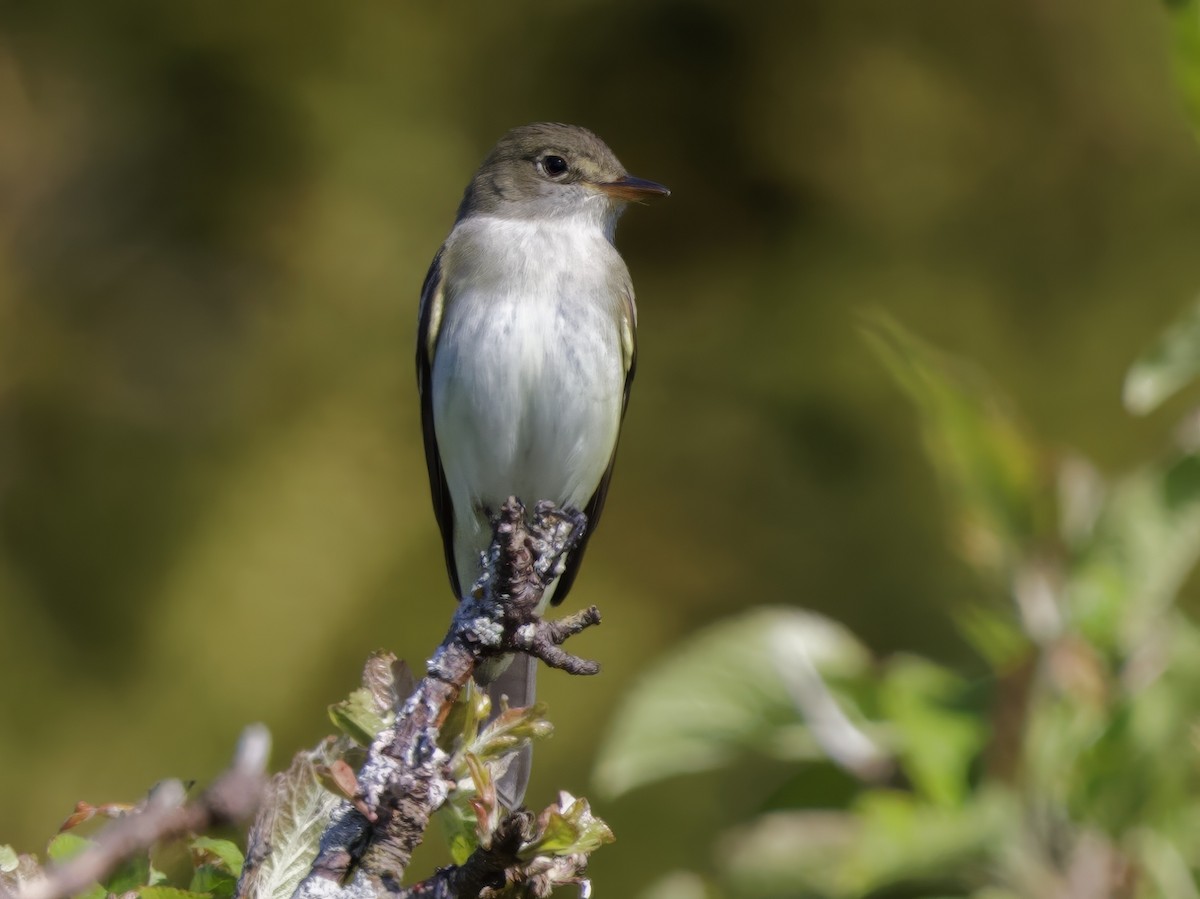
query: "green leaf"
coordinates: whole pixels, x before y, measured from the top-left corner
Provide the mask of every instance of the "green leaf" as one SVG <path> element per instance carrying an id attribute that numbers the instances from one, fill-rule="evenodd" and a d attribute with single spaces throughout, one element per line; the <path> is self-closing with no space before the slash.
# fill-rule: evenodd
<path id="1" fill-rule="evenodd" d="M 216 858 L 224 869 L 236 877 L 241 871 L 244 861 L 244 857 L 240 848 L 232 841 L 204 836 L 200 836 L 191 840 L 189 845 L 192 850 Z"/>
<path id="2" fill-rule="evenodd" d="M 567 852 L 589 854 L 603 845 L 615 842 L 615 836 L 605 821 L 592 814 L 590 805 L 586 799 L 581 798 L 571 801 L 564 814 L 576 831 L 575 843 L 567 848 Z M 564 802 L 573 798 L 563 792 L 560 796 L 560 802 Z"/>
<path id="3" fill-rule="evenodd" d="M 17 853 L 10 845 L 4 844 L 0 844 L 0 873 L 9 873 L 16 870 L 19 864 L 19 858 Z"/>
<path id="4" fill-rule="evenodd" d="M 468 753 L 465 758 L 470 771 L 470 778 L 474 785 L 471 793 L 463 792 L 463 798 L 473 811 L 476 820 L 475 843 L 488 849 L 491 844 L 491 837 L 499 823 L 503 810 L 496 793 L 495 783 L 490 770 L 481 760 Z"/>
<path id="5" fill-rule="evenodd" d="M 565 816 L 557 812 L 552 812 L 548 817 L 542 833 L 533 848 L 536 854 L 558 855 L 568 851 L 574 844 L 578 836 L 578 831 L 572 822 Z"/>
<path id="6" fill-rule="evenodd" d="M 149 885 L 151 881 L 151 867 L 148 853 L 141 853 L 123 862 L 109 877 L 102 885 L 108 893 L 119 896 L 127 892 L 132 892 L 143 886 Z"/>
<path id="7" fill-rule="evenodd" d="M 141 899 L 208 899 L 208 894 L 166 886 L 146 886 L 139 890 L 138 894 Z"/>
<path id="8" fill-rule="evenodd" d="M 449 710 L 438 737 L 439 747 L 448 753 L 453 753 L 457 747 L 469 746 L 475 741 L 489 714 L 491 705 L 490 699 L 485 691 L 480 691 L 472 678 L 460 692 Z M 460 768 L 456 772 L 456 777 L 461 779 L 466 772 Z"/>
<path id="9" fill-rule="evenodd" d="M 370 746 L 377 734 L 392 722 L 397 698 L 395 689 L 397 673 L 403 678 L 407 669 L 390 653 L 378 651 L 370 656 L 365 664 L 362 677 L 362 686 L 351 694 L 348 698 L 329 707 L 329 715 L 335 726 L 361 746 Z"/>
<path id="10" fill-rule="evenodd" d="M 466 861 L 477 846 L 476 828 L 477 824 L 476 816 L 469 804 L 456 802 L 452 800 L 444 804 L 435 814 L 442 827 L 453 862 L 460 865 Z"/>
<path id="11" fill-rule="evenodd" d="M 985 743 L 985 729 L 976 713 L 962 706 L 966 689 L 965 682 L 947 668 L 914 656 L 899 656 L 888 663 L 880 694 L 880 704 L 885 717 L 897 733 L 899 757 L 906 774 L 923 795 L 935 804 L 951 806 L 960 805 L 967 797 L 970 787 L 969 773 L 971 765 Z"/>
<path id="12" fill-rule="evenodd" d="M 1134 414 L 1145 414 L 1155 409 L 1165 400 L 1200 375 L 1200 301 L 1162 335 L 1156 343 L 1139 357 L 1127 374 L 1124 385 L 1123 397 L 1126 408 Z M 1194 3 L 1188 3 L 1192 8 L 1188 20 L 1200 39 L 1200 12 Z M 1200 61 L 1194 61 L 1197 86 L 1200 90 Z M 1200 92 L 1194 99 L 1200 102 Z M 1200 111 L 1198 106 L 1193 108 L 1193 112 Z"/>
<path id="13" fill-rule="evenodd" d="M 744 752 L 769 752 L 786 759 L 823 759 L 822 732 L 806 727 L 793 687 L 807 688 L 818 697 L 819 714 L 864 741 L 847 716 L 844 698 L 840 703 L 829 679 L 861 679 L 867 675 L 871 658 L 862 644 L 842 626 L 816 614 L 792 608 L 764 607 L 718 623 L 697 634 L 647 673 L 619 710 L 599 755 L 595 778 L 601 789 L 612 795 L 673 775 L 718 768 Z M 802 684 L 791 683 L 798 675 Z"/>
<path id="14" fill-rule="evenodd" d="M 586 799 L 573 797 L 568 793 L 562 792 L 556 805 L 548 806 L 539 816 L 537 837 L 522 847 L 520 854 L 522 858 L 528 860 L 538 856 L 563 856 L 581 853 L 587 855 L 604 845 L 616 840 L 611 830 L 603 820 L 594 816 Z"/>
<path id="15" fill-rule="evenodd" d="M 64 832 L 56 835 L 47 846 L 47 856 L 57 864 L 61 864 L 78 855 L 93 844 L 93 841 L 70 832 Z"/>
<path id="16" fill-rule="evenodd" d="M 189 891 L 206 894 L 217 899 L 230 899 L 235 891 L 237 879 L 226 870 L 204 863 L 195 869 L 188 887 Z"/>
<path id="17" fill-rule="evenodd" d="M 56 835 L 49 843 L 47 849 L 47 856 L 57 864 L 61 864 L 77 856 L 92 846 L 93 842 L 74 833 L 66 832 Z M 75 899 L 105 899 L 107 892 L 104 887 L 96 883 L 76 895 Z"/>
<path id="18" fill-rule="evenodd" d="M 471 755 L 486 763 L 494 763 L 511 756 L 534 741 L 548 738 L 553 732 L 553 726 L 547 718 L 547 705 L 542 702 L 536 702 L 530 706 L 507 709 L 493 719 L 452 761 L 452 768 L 458 773 L 460 756 Z"/>
<path id="19" fill-rule="evenodd" d="M 381 715 L 385 715 L 397 706 L 397 678 L 405 680 L 407 688 L 411 689 L 412 677 L 404 662 L 397 659 L 393 653 L 377 650 L 370 655 L 364 666 L 362 677 L 362 687 L 370 693 L 374 709 Z"/>
<path id="20" fill-rule="evenodd" d="M 367 688 L 358 688 L 346 699 L 329 706 L 329 716 L 336 728 L 363 747 L 370 746 L 379 732 L 385 728 L 386 724 L 385 716 L 376 710 L 373 696 Z"/>
<path id="21" fill-rule="evenodd" d="M 864 328 L 867 339 L 920 413 L 925 448 L 952 507 L 960 552 L 971 564 L 985 571 L 1011 576 L 1033 543 L 1053 536 L 1056 518 L 1050 480 L 1050 466 L 1006 402 L 979 374 L 927 345 L 884 314 L 870 315 Z"/>
<path id="22" fill-rule="evenodd" d="M 250 845 L 270 848 L 257 866 L 247 864 L 243 873 L 243 890 L 245 895 L 272 899 L 290 896 L 310 867 L 317 854 L 320 837 L 334 810 L 338 808 L 342 800 L 321 785 L 317 772 L 318 765 L 330 765 L 346 747 L 345 741 L 327 737 L 314 751 L 297 753 L 288 771 L 275 775 L 268 786 L 260 810 L 250 834 Z"/>

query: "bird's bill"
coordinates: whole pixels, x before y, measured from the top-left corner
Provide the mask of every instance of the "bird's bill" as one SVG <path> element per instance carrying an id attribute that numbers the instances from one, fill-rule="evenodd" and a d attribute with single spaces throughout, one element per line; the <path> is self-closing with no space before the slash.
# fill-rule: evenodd
<path id="1" fill-rule="evenodd" d="M 626 201 L 635 201 L 642 200 L 657 196 L 665 197 L 670 195 L 670 190 L 663 185 L 652 181 L 627 175 L 615 181 L 595 184 L 597 188 L 611 198 Z"/>

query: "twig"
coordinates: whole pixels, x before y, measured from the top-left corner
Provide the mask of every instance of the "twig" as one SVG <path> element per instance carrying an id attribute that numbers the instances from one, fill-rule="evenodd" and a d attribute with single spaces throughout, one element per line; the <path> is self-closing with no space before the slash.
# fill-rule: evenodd
<path id="1" fill-rule="evenodd" d="M 361 794 L 337 812 L 323 835 L 313 868 L 296 889 L 294 899 L 393 895 L 433 812 L 443 804 L 452 785 L 445 770 L 447 755 L 438 745 L 440 727 L 480 660 L 522 651 L 553 666 L 581 674 L 596 673 L 598 666 L 558 648 L 567 637 L 599 622 L 599 615 L 593 608 L 558 625 L 540 620 L 536 611 L 546 587 L 559 575 L 565 553 L 574 547 L 587 520 L 580 513 L 564 512 L 547 503 L 539 503 L 530 522 L 521 503 L 510 497 L 494 521 L 494 540 L 484 560 L 483 574 L 457 608 L 449 633 L 427 665 L 427 674 L 398 711 L 394 724 L 377 736 L 357 777 Z M 501 861 L 497 855 L 489 862 L 482 856 L 473 870 Z"/>
<path id="2" fill-rule="evenodd" d="M 599 664 L 591 660 L 583 659 L 559 648 L 567 639 L 600 622 L 601 618 L 597 607 L 593 606 L 559 621 L 547 622 L 541 621 L 518 628 L 513 637 L 513 646 L 539 658 L 549 666 L 577 675 L 594 675 L 600 671 Z"/>
<path id="3" fill-rule="evenodd" d="M 141 811 L 132 813 L 107 826 L 84 851 L 63 864 L 49 867 L 43 877 L 29 882 L 17 893 L 17 899 L 63 899 L 81 892 L 113 871 L 124 861 L 160 842 L 246 819 L 256 811 L 266 780 L 266 768 L 270 751 L 270 735 L 265 726 L 256 723 L 243 731 L 230 767 L 197 799 L 185 805 L 185 789 L 178 780 L 165 781 L 153 790 Z"/>
<path id="4" fill-rule="evenodd" d="M 591 885 L 585 876 L 588 864 L 588 848 L 577 843 L 578 851 L 557 855 L 536 853 L 530 844 L 546 824 L 545 817 L 553 811 L 570 813 L 577 800 L 568 794 L 560 794 L 558 807 L 547 809 L 537 821 L 528 810 L 523 809 L 510 814 L 501 820 L 493 832 L 488 847 L 481 846 L 461 865 L 440 869 L 432 877 L 410 887 L 391 892 L 385 899 L 495 899 L 520 895 L 526 899 L 547 899 L 559 885 L 574 884 L 581 899 L 590 897 Z M 582 818 L 590 818 L 590 811 L 585 811 Z"/>
<path id="5" fill-rule="evenodd" d="M 520 863 L 518 853 L 523 842 L 533 836 L 534 816 L 525 809 L 505 817 L 494 832 L 490 847 L 478 847 L 462 865 L 443 868 L 426 880 L 392 894 L 391 899 L 457 899 L 462 896 L 479 896 L 485 889 L 500 890 L 506 883 L 506 871 Z"/>

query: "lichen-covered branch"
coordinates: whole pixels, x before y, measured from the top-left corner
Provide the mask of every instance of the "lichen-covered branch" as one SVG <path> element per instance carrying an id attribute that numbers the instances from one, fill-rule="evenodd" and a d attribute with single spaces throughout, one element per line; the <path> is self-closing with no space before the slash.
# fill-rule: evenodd
<path id="1" fill-rule="evenodd" d="M 477 848 L 464 864 L 440 869 L 433 877 L 393 894 L 395 899 L 457 899 L 462 896 L 480 896 L 486 890 L 500 890 L 506 885 L 506 871 L 520 863 L 520 851 L 523 842 L 534 836 L 534 816 L 526 810 L 520 810 L 505 817 L 495 831 L 489 846 Z"/>
<path id="2" fill-rule="evenodd" d="M 157 844 L 231 823 L 240 823 L 255 812 L 267 781 L 266 770 L 270 749 L 270 735 L 263 725 L 252 725 L 243 732 L 231 766 L 195 800 L 185 803 L 185 788 L 178 780 L 166 781 L 158 785 L 141 809 L 119 819 L 100 832 L 88 848 L 62 865 L 48 867 L 42 876 L 31 879 L 21 887 L 15 899 L 62 899 L 82 892 L 111 873 L 123 862 Z"/>
<path id="3" fill-rule="evenodd" d="M 534 655 L 554 667 L 582 674 L 596 673 L 599 666 L 561 650 L 564 639 L 600 621 L 594 607 L 560 624 L 541 621 L 535 613 L 546 587 L 559 574 L 564 555 L 580 537 L 586 520 L 578 513 L 564 512 L 541 502 L 527 521 L 523 505 L 511 497 L 495 519 L 493 543 L 484 561 L 483 575 L 456 609 L 451 628 L 427 666 L 427 673 L 397 711 L 395 722 L 377 735 L 358 774 L 355 801 L 342 804 L 323 835 L 315 863 L 295 891 L 295 898 L 382 896 L 399 892 L 399 883 L 434 811 L 444 803 L 454 784 L 446 769 L 448 755 L 439 745 L 440 728 L 480 660 L 519 651 Z M 480 895 L 461 891 L 463 883 L 474 884 L 476 875 L 465 874 L 505 861 L 492 843 L 490 861 L 461 867 L 460 895 Z"/>

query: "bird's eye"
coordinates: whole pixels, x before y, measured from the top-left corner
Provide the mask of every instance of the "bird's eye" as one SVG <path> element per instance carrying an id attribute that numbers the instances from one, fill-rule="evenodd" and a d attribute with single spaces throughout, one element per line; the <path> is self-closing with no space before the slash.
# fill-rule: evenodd
<path id="1" fill-rule="evenodd" d="M 567 162 L 563 157 L 556 155 L 548 155 L 542 159 L 541 166 L 544 172 L 548 177 L 555 178 L 561 177 L 567 172 L 569 167 Z"/>

